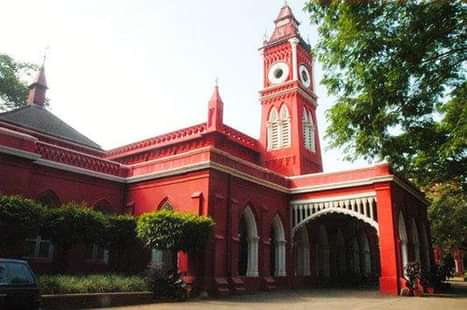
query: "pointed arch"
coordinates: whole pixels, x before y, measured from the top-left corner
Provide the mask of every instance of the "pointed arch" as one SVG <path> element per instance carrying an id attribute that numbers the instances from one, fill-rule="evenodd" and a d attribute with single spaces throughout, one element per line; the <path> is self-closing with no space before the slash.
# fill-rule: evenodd
<path id="1" fill-rule="evenodd" d="M 337 256 L 337 268 L 339 275 L 344 275 L 346 271 L 346 259 L 345 246 L 345 242 L 342 231 L 343 230 L 339 229 L 338 228 L 336 236 Z"/>
<path id="2" fill-rule="evenodd" d="M 286 276 L 286 244 L 284 227 L 281 219 L 279 215 L 276 215 L 272 221 L 272 226 L 271 228 L 272 232 L 271 236 L 274 238 L 271 241 L 271 249 L 274 260 L 273 259 L 274 264 L 273 275 L 277 277 Z"/>
<path id="3" fill-rule="evenodd" d="M 268 149 L 276 149 L 280 148 L 280 124 L 279 115 L 277 109 L 273 106 L 269 112 L 267 128 L 268 134 Z"/>
<path id="4" fill-rule="evenodd" d="M 317 151 L 316 150 L 315 141 L 315 128 L 312 115 L 310 111 L 304 107 L 302 119 L 303 134 L 304 144 L 306 148 L 313 152 Z"/>
<path id="5" fill-rule="evenodd" d="M 166 210 L 173 211 L 174 209 L 173 205 L 170 201 L 168 197 L 165 197 L 159 204 L 157 208 L 158 212 L 160 210 Z"/>
<path id="6" fill-rule="evenodd" d="M 415 219 L 413 218 L 412 217 L 411 224 L 411 234 L 412 244 L 413 248 L 414 260 L 419 263 L 421 262 L 420 251 L 420 244 L 418 230 Z"/>
<path id="7" fill-rule="evenodd" d="M 240 248 L 239 271 L 240 275 L 244 275 L 248 277 L 258 277 L 258 247 L 259 239 L 257 231 L 257 227 L 255 217 L 253 212 L 250 206 L 247 206 L 244 210 L 241 216 L 239 226 Z"/>
<path id="8" fill-rule="evenodd" d="M 361 270 L 364 277 L 368 277 L 370 275 L 371 271 L 371 254 L 370 250 L 369 241 L 367 234 L 362 230 L 360 233 L 360 242 L 361 246 L 360 247 L 361 253 L 360 258 L 361 256 L 362 265 L 363 269 Z"/>
<path id="9" fill-rule="evenodd" d="M 405 274 L 405 268 L 408 262 L 408 240 L 406 226 L 403 214 L 402 212 L 399 213 L 398 224 L 398 231 L 400 242 L 401 259 L 403 274 Z"/>
<path id="10" fill-rule="evenodd" d="M 286 104 L 285 103 L 281 106 L 279 115 L 280 119 L 280 144 L 282 148 L 290 146 L 291 142 L 290 123 L 290 116 L 289 111 Z"/>
<path id="11" fill-rule="evenodd" d="M 94 209 L 101 212 L 105 214 L 112 214 L 113 212 L 112 206 L 109 201 L 105 199 L 101 199 L 94 204 Z"/>
<path id="12" fill-rule="evenodd" d="M 319 270 L 319 274 L 321 277 L 328 278 L 330 277 L 330 253 L 329 240 L 327 231 L 326 227 L 322 224 L 320 224 L 319 229 L 319 251 L 320 255 L 319 259 L 320 263 Z"/>
<path id="13" fill-rule="evenodd" d="M 303 225 L 297 233 L 297 238 L 295 243 L 296 255 L 296 275 L 301 276 L 310 276 L 311 272 L 310 271 L 310 244 L 308 232 L 307 227 Z"/>
<path id="14" fill-rule="evenodd" d="M 62 204 L 57 194 L 52 190 L 47 190 L 38 195 L 37 201 L 41 204 L 48 207 L 54 207 L 52 208 L 58 207 Z"/>

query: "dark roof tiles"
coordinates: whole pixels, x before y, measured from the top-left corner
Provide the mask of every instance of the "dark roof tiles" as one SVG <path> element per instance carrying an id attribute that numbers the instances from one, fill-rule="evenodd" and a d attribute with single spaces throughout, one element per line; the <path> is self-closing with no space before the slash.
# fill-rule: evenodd
<path id="1" fill-rule="evenodd" d="M 96 143 L 85 136 L 70 126 L 46 109 L 33 104 L 0 114 L 0 120 L 8 123 L 36 131 L 40 133 L 49 135 L 67 140 L 79 144 L 96 149 L 101 150 L 101 147 Z"/>

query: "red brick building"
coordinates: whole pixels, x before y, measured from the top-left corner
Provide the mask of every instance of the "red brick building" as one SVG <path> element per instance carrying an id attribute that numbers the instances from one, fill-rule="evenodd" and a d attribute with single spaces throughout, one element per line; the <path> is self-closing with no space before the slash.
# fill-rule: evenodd
<path id="1" fill-rule="evenodd" d="M 314 286 L 355 279 L 378 283 L 382 293 L 397 294 L 404 284 L 403 266 L 410 261 L 420 261 L 424 269 L 428 269 L 432 261 L 429 224 L 426 211 L 427 204 L 421 193 L 407 182 L 393 174 L 389 165 L 383 163 L 359 169 L 328 173 L 323 172 L 316 114 L 317 100 L 312 72 L 314 65 L 309 46 L 300 36 L 297 20 L 287 5 L 280 9 L 272 36 L 262 46 L 264 83 L 260 100 L 262 111 L 260 139 L 255 139 L 223 123 L 223 104 L 217 85 L 208 104 L 207 122 L 106 151 L 50 113 L 44 105 L 47 86 L 43 67 L 31 88 L 27 107 L 0 114 L 0 192 L 4 194 L 20 194 L 53 206 L 68 201 L 85 201 L 91 206 L 113 212 L 138 215 L 168 206 L 179 211 L 211 216 L 216 223 L 214 235 L 205 254 L 200 257 L 188 257 L 179 253 L 179 267 L 195 284 L 212 292 L 223 293 L 279 287 Z M 45 267 L 53 264 L 53 247 L 47 240 L 29 240 L 29 256 L 35 265 Z M 95 247 L 88 257 L 77 252 L 73 268 L 86 271 L 105 270 L 106 251 Z M 166 254 L 153 251 L 152 263 L 160 263 Z M 150 263 L 149 254 L 144 263 Z"/>

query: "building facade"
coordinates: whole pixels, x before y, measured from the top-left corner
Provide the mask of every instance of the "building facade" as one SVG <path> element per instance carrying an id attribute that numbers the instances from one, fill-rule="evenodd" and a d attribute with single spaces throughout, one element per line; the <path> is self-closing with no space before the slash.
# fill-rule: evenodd
<path id="1" fill-rule="evenodd" d="M 394 175 L 388 163 L 382 163 L 359 169 L 327 173 L 323 171 L 316 113 L 317 99 L 313 74 L 314 64 L 309 45 L 300 37 L 297 20 L 286 4 L 276 18 L 274 34 L 262 45 L 264 83 L 260 92 L 261 116 L 260 139 L 255 139 L 223 123 L 223 103 L 217 85 L 208 104 L 206 122 L 107 151 L 50 113 L 44 105 L 47 86 L 43 67 L 32 86 L 26 107 L 0 114 L 0 194 L 21 194 L 53 207 L 69 201 L 85 201 L 92 207 L 109 212 L 139 215 L 165 208 L 212 217 L 216 223 L 213 237 L 204 253 L 194 258 L 178 253 L 178 267 L 194 285 L 215 294 L 224 294 L 282 287 L 317 286 L 359 280 L 378 284 L 381 293 L 398 294 L 405 285 L 404 266 L 411 261 L 419 261 L 427 271 L 432 263 L 430 227 L 427 217 L 427 204 L 422 194 L 405 180 Z M 28 241 L 28 255 L 34 265 L 45 270 L 53 265 L 54 249 L 51 243 L 39 237 Z M 79 250 L 72 269 L 88 271 L 106 271 L 106 251 L 95 246 L 86 258 Z M 152 261 L 149 253 L 142 264 L 160 261 L 165 254 L 152 250 Z"/>

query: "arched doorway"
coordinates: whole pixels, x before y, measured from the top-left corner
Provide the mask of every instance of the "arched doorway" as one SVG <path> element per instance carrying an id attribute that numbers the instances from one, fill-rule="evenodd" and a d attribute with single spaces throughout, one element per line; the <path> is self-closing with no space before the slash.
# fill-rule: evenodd
<path id="1" fill-rule="evenodd" d="M 311 234 L 309 247 L 313 249 L 313 260 L 310 265 L 314 267 L 313 277 L 316 284 L 335 285 L 339 286 L 346 285 L 362 285 L 366 287 L 380 284 L 373 279 L 379 276 L 379 227 L 375 196 L 370 192 L 356 195 L 291 201 L 291 210 L 292 233 L 299 239 L 298 235 L 305 227 Z"/>
<path id="2" fill-rule="evenodd" d="M 406 226 L 402 211 L 399 213 L 398 224 L 398 231 L 400 242 L 401 259 L 403 274 L 405 274 L 405 268 L 408 263 L 408 240 Z"/>
<path id="3" fill-rule="evenodd" d="M 282 276 L 286 276 L 286 244 L 284 228 L 280 218 L 277 214 L 273 219 L 272 223 L 271 232 L 271 258 L 270 263 L 271 271 L 271 275 L 278 277 Z"/>
<path id="4" fill-rule="evenodd" d="M 257 232 L 257 227 L 255 218 L 253 213 L 250 207 L 246 207 L 240 219 L 239 226 L 239 232 L 240 246 L 238 266 L 239 275 L 243 276 L 252 277 L 258 277 L 258 244 L 259 238 Z"/>

